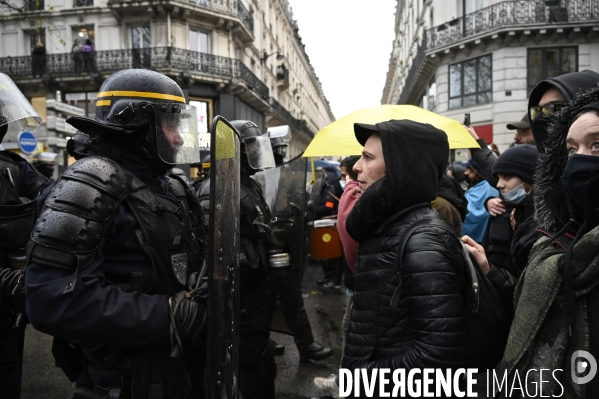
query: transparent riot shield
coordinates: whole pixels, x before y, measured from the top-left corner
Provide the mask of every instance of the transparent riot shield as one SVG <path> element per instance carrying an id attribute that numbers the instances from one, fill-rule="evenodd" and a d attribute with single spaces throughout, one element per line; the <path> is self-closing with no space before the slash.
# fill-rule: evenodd
<path id="1" fill-rule="evenodd" d="M 208 268 L 207 272 L 209 285 L 207 331 L 206 398 L 233 399 L 238 397 L 238 347 L 239 325 L 239 217 L 240 159 L 238 134 L 225 118 L 217 116 L 212 123 L 211 138 L 211 158 L 209 232 L 209 244 L 207 260 Z"/>
<path id="2" fill-rule="evenodd" d="M 265 199 L 271 210 L 272 217 L 270 223 L 272 230 L 270 239 L 268 244 L 269 260 L 271 271 L 271 278 L 281 278 L 280 283 L 286 285 L 285 289 L 287 293 L 286 298 L 281 298 L 281 306 L 296 309 L 301 308 L 301 286 L 303 266 L 306 256 L 303 237 L 304 231 L 304 215 L 306 180 L 306 160 L 301 155 L 279 167 L 258 173 L 256 179 L 261 185 Z M 293 335 L 292 330 L 285 321 L 283 313 L 280 308 L 274 308 L 271 330 Z M 274 267 L 279 269 L 276 273 L 272 272 Z"/>

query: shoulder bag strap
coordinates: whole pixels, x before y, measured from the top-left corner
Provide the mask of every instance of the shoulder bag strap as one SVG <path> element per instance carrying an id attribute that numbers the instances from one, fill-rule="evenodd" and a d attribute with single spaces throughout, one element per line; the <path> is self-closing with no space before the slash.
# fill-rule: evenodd
<path id="1" fill-rule="evenodd" d="M 400 282 L 401 282 L 401 275 L 400 268 L 404 250 L 407 243 L 412 234 L 419 228 L 425 226 L 433 226 L 441 228 L 445 230 L 459 242 L 461 246 L 463 256 L 467 265 L 467 268 L 471 283 L 472 302 L 471 307 L 472 313 L 478 312 L 479 306 L 479 286 L 477 273 L 470 257 L 470 253 L 463 243 L 448 224 L 442 220 L 430 219 L 421 219 L 410 226 L 404 233 L 399 244 L 398 258 L 399 266 L 397 273 Z M 399 291 L 401 283 L 396 288 L 392 297 L 391 302 L 391 307 L 397 307 L 400 298 Z"/>

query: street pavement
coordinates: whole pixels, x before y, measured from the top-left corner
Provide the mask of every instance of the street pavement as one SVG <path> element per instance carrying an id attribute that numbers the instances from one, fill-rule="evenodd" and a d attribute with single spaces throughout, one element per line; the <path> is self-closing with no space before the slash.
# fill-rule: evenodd
<path id="1" fill-rule="evenodd" d="M 313 381 L 315 377 L 327 377 L 332 373 L 338 373 L 342 342 L 341 322 L 346 298 L 344 289 L 322 288 L 317 285 L 317 279 L 322 273 L 320 266 L 315 264 L 307 264 L 302 289 L 305 305 L 312 327 L 313 334 L 316 340 L 326 346 L 332 346 L 334 350 L 333 356 L 323 361 L 300 363 L 299 354 L 291 336 L 273 332 L 270 337 L 286 347 L 285 354 L 277 357 L 278 373 L 276 381 L 277 399 L 329 398 L 314 386 Z M 35 330 L 29 325 L 26 332 L 21 399 L 71 399 L 74 391 L 74 384 L 70 383 L 61 370 L 55 367 L 51 351 L 52 338 Z"/>

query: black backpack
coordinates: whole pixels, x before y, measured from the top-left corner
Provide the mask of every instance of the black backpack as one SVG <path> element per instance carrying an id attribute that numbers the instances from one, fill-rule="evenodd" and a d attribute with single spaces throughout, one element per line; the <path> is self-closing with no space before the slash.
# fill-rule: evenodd
<path id="1" fill-rule="evenodd" d="M 471 255 L 460 239 L 445 221 L 432 219 L 422 219 L 411 225 L 405 232 L 399 244 L 398 258 L 401 263 L 405 247 L 411 235 L 419 228 L 425 226 L 433 226 L 443 229 L 460 243 L 464 259 L 467 266 L 467 274 L 469 278 L 466 294 L 466 299 L 471 311 L 471 317 L 468 329 L 468 367 L 478 368 L 480 372 L 487 369 L 493 369 L 502 357 L 508 337 L 511 321 L 510 317 L 504 306 L 496 289 L 480 269 L 477 263 L 471 259 Z M 396 288 L 391 301 L 391 306 L 397 307 L 400 297 L 400 285 Z M 397 276 L 401 277 L 399 270 Z"/>

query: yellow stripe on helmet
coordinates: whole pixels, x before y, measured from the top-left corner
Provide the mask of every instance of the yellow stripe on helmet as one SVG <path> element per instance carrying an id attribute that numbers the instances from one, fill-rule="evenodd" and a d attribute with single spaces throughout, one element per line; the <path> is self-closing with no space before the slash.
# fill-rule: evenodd
<path id="1" fill-rule="evenodd" d="M 97 107 L 102 106 L 110 106 L 111 104 L 111 100 L 100 100 L 96 102 L 96 105 Z"/>
<path id="2" fill-rule="evenodd" d="M 178 96 L 166 94 L 151 92 L 127 91 L 107 91 L 98 93 L 97 97 L 134 97 L 149 98 L 165 100 L 170 100 L 185 103 L 185 98 Z"/>

